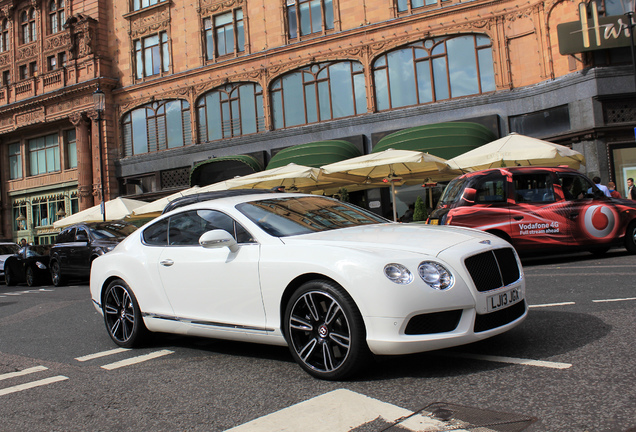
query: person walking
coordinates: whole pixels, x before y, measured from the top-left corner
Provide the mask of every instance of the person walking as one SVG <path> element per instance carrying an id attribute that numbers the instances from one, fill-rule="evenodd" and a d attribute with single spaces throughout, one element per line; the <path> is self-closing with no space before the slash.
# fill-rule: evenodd
<path id="1" fill-rule="evenodd" d="M 592 179 L 598 189 L 602 191 L 607 197 L 611 197 L 610 193 L 607 187 L 607 186 L 601 184 L 601 178 L 597 176 L 596 176 Z"/>
<path id="2" fill-rule="evenodd" d="M 621 193 L 616 190 L 616 186 L 614 182 L 608 182 L 607 186 L 610 193 L 611 197 L 616 198 L 622 198 Z"/>
<path id="3" fill-rule="evenodd" d="M 626 198 L 634 200 L 636 200 L 636 188 L 634 188 L 634 182 L 633 178 L 629 178 L 628 177 L 627 182 L 628 189 L 626 194 Z"/>

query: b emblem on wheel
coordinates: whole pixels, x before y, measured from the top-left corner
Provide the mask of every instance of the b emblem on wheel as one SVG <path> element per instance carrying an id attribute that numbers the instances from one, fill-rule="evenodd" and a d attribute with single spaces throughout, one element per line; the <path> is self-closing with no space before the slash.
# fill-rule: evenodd
<path id="1" fill-rule="evenodd" d="M 320 337 L 323 338 L 327 337 L 328 333 L 328 328 L 324 324 L 319 327 L 318 332 Z"/>

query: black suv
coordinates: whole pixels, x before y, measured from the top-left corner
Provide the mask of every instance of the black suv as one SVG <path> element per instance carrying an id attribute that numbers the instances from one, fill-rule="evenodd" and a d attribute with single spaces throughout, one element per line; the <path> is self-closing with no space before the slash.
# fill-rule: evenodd
<path id="1" fill-rule="evenodd" d="M 122 240 L 138 228 L 134 225 L 121 221 L 108 221 L 77 224 L 66 227 L 58 235 L 55 243 L 50 251 L 50 265 L 52 280 L 55 286 L 62 286 L 67 280 L 76 279 L 89 280 L 92 261 L 99 256 L 111 251 Z"/>

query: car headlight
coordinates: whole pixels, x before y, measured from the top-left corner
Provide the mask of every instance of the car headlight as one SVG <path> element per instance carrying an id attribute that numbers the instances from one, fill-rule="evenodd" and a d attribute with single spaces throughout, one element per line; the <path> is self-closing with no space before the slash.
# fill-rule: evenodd
<path id="1" fill-rule="evenodd" d="M 418 268 L 418 272 L 423 281 L 432 288 L 439 290 L 445 290 L 453 286 L 454 282 L 454 277 L 445 267 L 438 263 L 427 261 L 420 264 Z"/>
<path id="2" fill-rule="evenodd" d="M 41 269 L 44 270 L 46 270 L 46 265 L 38 261 L 37 263 L 36 261 L 36 266 Z"/>
<path id="3" fill-rule="evenodd" d="M 413 276 L 411 272 L 404 266 L 400 264 L 393 263 L 387 264 L 384 268 L 384 272 L 387 278 L 393 282 L 397 284 L 408 284 L 412 282 Z"/>

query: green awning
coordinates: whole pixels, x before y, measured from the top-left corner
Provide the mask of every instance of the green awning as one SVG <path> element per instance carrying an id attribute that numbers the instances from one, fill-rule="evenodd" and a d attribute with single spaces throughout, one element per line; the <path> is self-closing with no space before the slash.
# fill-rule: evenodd
<path id="1" fill-rule="evenodd" d="M 497 137 L 491 130 L 480 124 L 468 122 L 447 122 L 415 127 L 399 131 L 382 138 L 373 148 L 372 153 L 383 151 L 389 149 L 409 150 L 425 152 L 445 159 L 449 159 L 474 149 L 497 139 Z"/>
<path id="2" fill-rule="evenodd" d="M 204 186 L 233 178 L 237 176 L 241 176 L 264 170 L 261 164 L 255 157 L 247 155 L 234 155 L 209 159 L 199 163 L 193 167 L 190 176 L 190 186 Z"/>
<path id="3" fill-rule="evenodd" d="M 361 156 L 361 151 L 353 144 L 347 141 L 341 140 L 329 140 L 302 144 L 285 148 L 274 155 L 267 166 L 267 169 L 278 168 L 293 163 L 300 165 L 317 168 L 328 164 L 355 157 Z"/>

